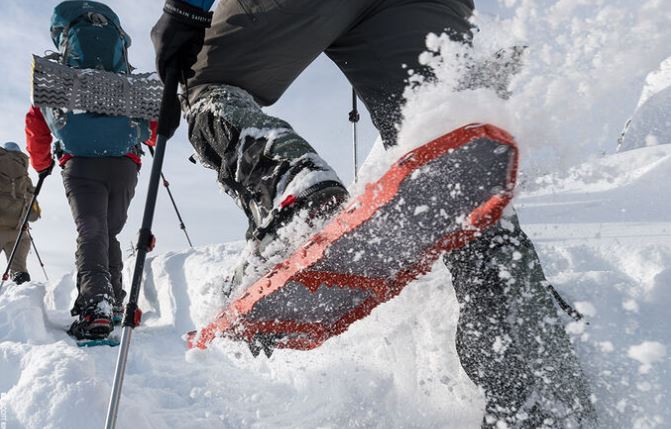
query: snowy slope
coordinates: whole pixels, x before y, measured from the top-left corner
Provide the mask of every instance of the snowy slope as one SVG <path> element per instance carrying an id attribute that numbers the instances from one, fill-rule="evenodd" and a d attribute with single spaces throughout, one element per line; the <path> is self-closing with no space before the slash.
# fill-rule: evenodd
<path id="1" fill-rule="evenodd" d="M 671 56 L 663 61 L 661 63 L 657 69 L 648 74 L 637 106 L 638 109 L 647 102 L 654 95 L 670 87 L 671 87 Z"/>
<path id="2" fill-rule="evenodd" d="M 480 394 L 460 368 L 453 344 L 458 311 L 446 268 L 438 264 L 430 275 L 411 284 L 398 298 L 377 308 L 370 317 L 353 325 L 346 333 L 311 352 L 277 351 L 271 359 L 253 358 L 244 345 L 219 339 L 209 351 L 186 351 L 180 334 L 205 322 L 218 306 L 217 291 L 242 248 L 242 242 L 156 256 L 150 261 L 142 302 L 145 324 L 134 333 L 118 427 L 155 428 L 184 427 L 326 428 L 349 427 L 436 427 L 473 428 L 479 425 L 483 404 Z M 669 198 L 659 198 L 655 183 L 669 183 L 671 172 L 671 145 L 613 155 L 582 165 L 560 175 L 541 176 L 516 199 L 525 228 L 537 243 L 547 274 L 560 291 L 588 317 L 589 325 L 573 323 L 568 325 L 594 387 L 603 427 L 626 428 L 671 427 L 671 414 L 667 405 L 671 399 L 671 335 L 664 321 L 671 302 L 671 226 Z M 0 390 L 9 428 L 62 428 L 99 427 L 103 423 L 117 351 L 109 348 L 79 349 L 64 334 L 73 287 L 70 275 L 52 287 L 34 283 L 26 287 L 11 286 L 0 295 Z"/>
<path id="3" fill-rule="evenodd" d="M 607 157 L 572 169 L 565 174 L 540 177 L 517 199 L 517 206 L 526 230 L 540 249 L 540 254 L 546 274 L 588 318 L 589 325 L 571 323 L 568 328 L 574 337 L 595 387 L 602 427 L 671 427 L 671 334 L 668 328 L 668 309 L 671 305 L 671 200 L 663 189 L 664 184 L 671 183 L 671 146 L 667 145 L 635 150 Z"/>
<path id="4" fill-rule="evenodd" d="M 668 115 L 671 108 L 671 56 L 661 63 L 658 69 L 648 75 L 637 107 L 633 115 L 626 125 L 618 146 L 619 151 L 629 150 L 638 147 L 671 143 L 671 120 Z"/>

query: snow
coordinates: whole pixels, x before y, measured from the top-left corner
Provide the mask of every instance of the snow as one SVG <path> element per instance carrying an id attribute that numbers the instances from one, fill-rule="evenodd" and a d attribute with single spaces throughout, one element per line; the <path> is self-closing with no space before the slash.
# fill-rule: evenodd
<path id="1" fill-rule="evenodd" d="M 649 95 L 644 104 L 638 107 L 631 118 L 627 123 L 624 130 L 618 146 L 618 150 L 623 151 L 639 147 L 647 147 L 671 143 L 671 120 L 669 120 L 668 113 L 671 108 L 671 87 L 667 87 L 657 92 Z"/>
<path id="2" fill-rule="evenodd" d="M 471 121 L 488 121 L 512 131 L 524 152 L 521 181 L 515 202 L 523 227 L 536 245 L 549 280 L 566 299 L 586 316 L 584 321 L 566 324 L 594 391 L 601 428 L 671 428 L 671 333 L 667 326 L 671 295 L 671 200 L 664 188 L 671 180 L 671 145 L 657 145 L 612 155 L 621 126 L 636 104 L 647 74 L 669 56 L 671 7 L 668 0 L 631 1 L 507 0 L 500 2 L 501 17 L 477 16 L 480 30 L 474 42 L 476 61 L 488 58 L 501 47 L 526 43 L 525 68 L 512 80 L 510 100 L 502 101 L 486 88 L 453 93 L 463 63 L 452 59 L 463 51 L 436 35 L 427 38 L 432 52 L 423 57 L 441 79 L 441 85 L 425 85 L 409 90 L 399 148 L 383 155 L 379 144 L 363 165 L 357 192 L 409 148 Z M 140 305 L 144 312 L 143 325 L 134 331 L 117 427 L 154 428 L 192 427 L 231 428 L 441 427 L 478 428 L 485 402 L 461 368 L 454 346 L 458 309 L 446 268 L 438 263 L 430 274 L 410 284 L 403 293 L 316 350 L 308 352 L 279 350 L 269 359 L 252 357 L 245 345 L 219 339 L 207 350 L 186 350 L 182 334 L 209 321 L 223 304 L 222 293 L 232 268 L 244 254 L 244 243 L 234 242 L 154 255 L 147 262 Z M 0 293 L 0 422 L 8 428 L 77 428 L 102 426 L 112 382 L 117 348 L 78 349 L 65 333 L 74 292 L 73 274 L 49 284 L 6 285 Z M 496 338 L 495 351 L 505 350 L 507 338 Z"/>
<path id="3" fill-rule="evenodd" d="M 628 299 L 622 303 L 622 308 L 626 310 L 627 311 L 633 312 L 637 312 L 639 311 L 639 307 L 637 302 L 636 301 L 632 299 Z"/>
<path id="4" fill-rule="evenodd" d="M 638 109 L 642 106 L 654 95 L 663 91 L 671 86 L 671 56 L 663 60 L 657 69 L 649 73 L 645 81 L 645 85 L 642 91 L 637 107 Z"/>
<path id="5" fill-rule="evenodd" d="M 146 287 L 141 302 L 146 323 L 135 332 L 126 376 L 120 427 L 193 427 L 296 427 L 337 427 L 414 425 L 416 421 L 427 423 L 446 421 L 441 415 L 461 416 L 460 421 L 474 425 L 480 417 L 465 411 L 473 402 L 480 408 L 477 392 L 463 373 L 444 370 L 433 371 L 436 362 L 445 363 L 441 351 L 452 342 L 454 333 L 445 332 L 445 325 L 432 329 L 434 322 L 445 318 L 446 308 L 454 318 L 457 309 L 450 290 L 442 285 L 435 291 L 420 285 L 433 283 L 426 279 L 419 283 L 418 295 L 401 298 L 382 313 L 370 317 L 376 328 L 354 327 L 350 332 L 355 336 L 335 339 L 316 351 L 310 353 L 291 351 L 278 353 L 271 359 L 253 359 L 245 345 L 220 341 L 207 351 L 186 351 L 180 335 L 212 316 L 211 292 L 221 285 L 227 269 L 242 247 L 241 243 L 199 249 L 159 256 L 150 260 Z M 53 287 L 32 283 L 26 290 L 34 309 L 44 306 L 48 317 L 43 320 L 40 311 L 32 311 L 40 318 L 0 346 L 0 360 L 3 371 L 3 406 L 7 408 L 8 427 L 77 427 L 102 425 L 116 357 L 115 351 L 107 348 L 78 349 L 63 331 L 68 305 L 46 306 L 44 295 L 54 293 L 54 302 L 67 302 L 72 279 L 67 277 Z M 27 309 L 14 306 L 17 287 L 12 284 L 0 298 L 0 310 L 11 319 Z M 420 321 L 403 310 L 406 306 L 421 308 L 429 298 L 442 300 L 445 304 L 429 309 L 427 317 Z M 30 345 L 34 330 L 43 328 L 48 334 L 39 344 Z M 432 404 L 412 412 L 398 405 L 420 401 Z M 456 395 L 454 402 L 444 403 L 440 398 L 451 391 Z M 458 363 L 454 355 L 447 359 L 453 368 Z M 446 276 L 444 267 L 436 275 Z M 7 377 L 4 367 L 12 368 Z"/>
<path id="6" fill-rule="evenodd" d="M 648 74 L 636 108 L 632 116 L 627 122 L 618 145 L 618 151 L 629 150 L 638 147 L 652 146 L 671 143 L 671 122 L 668 118 L 668 112 L 671 107 L 671 56 L 662 61 L 658 68 Z"/>
<path id="7" fill-rule="evenodd" d="M 627 356 L 638 361 L 642 364 L 639 368 L 639 373 L 646 374 L 651 370 L 652 364 L 663 360 L 666 356 L 666 347 L 661 343 L 654 341 L 645 341 L 640 344 L 636 345 L 630 347 L 627 353 Z"/>
<path id="8" fill-rule="evenodd" d="M 574 305 L 575 309 L 585 316 L 591 317 L 595 317 L 597 312 L 593 304 L 589 302 L 581 301 L 579 301 L 574 303 Z"/>

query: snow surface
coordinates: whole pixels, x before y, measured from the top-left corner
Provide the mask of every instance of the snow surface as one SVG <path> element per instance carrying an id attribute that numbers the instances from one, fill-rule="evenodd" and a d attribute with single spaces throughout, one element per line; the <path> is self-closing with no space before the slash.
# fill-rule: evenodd
<path id="1" fill-rule="evenodd" d="M 647 74 L 669 56 L 671 11 L 669 0 L 505 0 L 500 3 L 501 17 L 477 16 L 480 31 L 474 41 L 476 59 L 486 59 L 503 46 L 528 45 L 524 69 L 512 80 L 510 100 L 500 101 L 491 90 L 481 89 L 453 93 L 464 63 L 454 59 L 464 51 L 439 36 L 430 36 L 424 62 L 435 69 L 441 83 L 418 86 L 407 91 L 408 102 L 398 148 L 385 155 L 377 148 L 363 165 L 360 184 L 376 178 L 403 152 L 453 128 L 474 121 L 489 121 L 514 133 L 523 151 L 523 169 L 516 203 L 524 229 L 535 242 L 548 278 L 566 299 L 585 313 L 587 321 L 567 324 L 593 387 L 602 428 L 671 428 L 671 334 L 667 309 L 671 306 L 671 202 L 665 189 L 671 178 L 671 146 L 653 146 L 610 156 L 623 124 L 635 106 Z M 222 304 L 220 290 L 245 245 L 229 243 L 158 255 L 148 260 L 141 305 L 145 313 L 144 324 L 134 332 L 117 427 L 152 428 L 194 427 L 313 428 L 365 427 L 478 428 L 484 404 L 482 396 L 461 369 L 453 346 L 458 310 L 447 270 L 438 263 L 431 274 L 410 284 L 403 293 L 316 350 L 308 352 L 278 350 L 270 359 L 252 358 L 245 345 L 221 340 L 206 351 L 186 351 L 181 334 L 208 321 Z M 102 427 L 114 371 L 116 349 L 78 349 L 65 333 L 75 284 L 70 274 L 51 284 L 8 285 L 0 294 L 0 423 L 9 428 L 77 428 Z"/>

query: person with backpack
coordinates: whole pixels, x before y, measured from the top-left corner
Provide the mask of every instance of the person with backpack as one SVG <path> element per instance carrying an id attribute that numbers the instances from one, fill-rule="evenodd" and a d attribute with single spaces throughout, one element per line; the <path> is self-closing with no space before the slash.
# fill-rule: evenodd
<path id="1" fill-rule="evenodd" d="M 103 339 L 112 331 L 114 321 L 120 321 L 125 293 L 122 286 L 122 253 L 117 237 L 127 221 L 127 211 L 134 194 L 141 162 L 141 142 L 152 144 L 154 137 L 146 120 L 31 106 L 26 117 L 26 138 L 33 168 L 39 172 L 48 173 L 54 164 L 51 145 L 53 135 L 56 140 L 53 151 L 61 168 L 64 187 L 78 233 L 76 256 L 78 296 L 70 313 L 78 318 L 70 327 L 69 333 L 77 339 Z M 55 7 L 51 22 L 51 37 L 59 52 L 53 58 L 72 68 L 100 69 L 118 73 L 130 73 L 127 52 L 132 40 L 121 28 L 118 16 L 107 6 L 97 1 L 64 1 Z"/>
<path id="2" fill-rule="evenodd" d="M 184 104 L 190 140 L 204 165 L 218 172 L 217 180 L 238 203 L 249 219 L 248 240 L 261 247 L 301 209 L 306 208 L 314 215 L 331 216 L 349 195 L 335 172 L 288 123 L 264 113 L 260 107 L 274 104 L 296 78 L 319 55 L 324 52 L 342 70 L 366 105 L 386 147 L 394 146 L 410 69 L 430 79 L 430 71 L 418 61 L 429 33 L 448 35 L 453 41 L 467 43 L 471 39 L 473 0 L 324 0 L 317 2 L 302 0 L 244 0 L 219 2 L 215 13 L 209 12 L 214 0 L 167 0 L 151 35 L 156 51 L 157 70 L 163 81 L 175 68 L 187 92 Z M 486 404 L 482 427 L 581 427 L 593 425 L 596 419 L 589 388 L 560 317 L 532 243 L 521 229 L 513 212 L 469 245 L 445 256 L 461 310 L 456 345 L 464 370 L 485 394 Z M 180 114 L 177 104 L 170 116 L 160 120 L 171 121 L 173 131 L 178 126 Z"/>
<path id="3" fill-rule="evenodd" d="M 26 213 L 34 192 L 34 187 L 28 173 L 29 157 L 21 151 L 17 143 L 7 142 L 0 146 L 0 252 L 4 251 L 9 264 L 12 281 L 18 285 L 31 280 L 27 267 L 27 258 L 30 248 L 30 238 L 26 229 L 19 233 L 22 228 L 21 223 Z M 28 219 L 29 223 L 39 219 L 41 211 L 38 203 L 35 201 Z M 19 242 L 11 262 L 10 257 L 15 245 L 18 236 Z"/>

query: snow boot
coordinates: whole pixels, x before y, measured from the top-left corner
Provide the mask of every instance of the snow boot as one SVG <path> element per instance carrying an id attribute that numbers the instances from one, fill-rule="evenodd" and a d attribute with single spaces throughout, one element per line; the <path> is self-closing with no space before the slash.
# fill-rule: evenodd
<path id="1" fill-rule="evenodd" d="M 267 223 L 248 234 L 248 251 L 253 258 L 244 257 L 236 267 L 233 276 L 224 293 L 227 295 L 241 284 L 245 276 L 251 274 L 247 272 L 249 265 L 262 266 L 274 256 L 283 255 L 292 248 L 292 246 L 301 241 L 299 237 L 290 233 L 297 232 L 300 237 L 310 233 L 337 213 L 349 196 L 348 192 L 343 185 L 336 181 L 324 181 L 308 187 L 294 194 L 290 194 L 283 199 L 278 208 L 274 210 Z M 286 237 L 280 238 L 280 230 L 291 225 L 295 220 L 304 223 L 309 228 L 289 232 Z M 299 214 L 300 219 L 296 219 Z"/>
<path id="2" fill-rule="evenodd" d="M 202 88 L 187 109 L 186 116 L 189 126 L 189 138 L 202 164 L 218 172 L 217 181 L 244 211 L 249 221 L 246 237 L 250 244 L 246 256 L 234 275 L 233 284 L 237 285 L 247 267 L 261 268 L 276 255 L 284 255 L 312 227 L 335 212 L 348 197 L 348 193 L 335 172 L 287 122 L 266 114 L 251 94 L 234 86 L 218 84 Z M 298 227 L 290 234 L 285 234 L 286 240 L 277 241 L 278 233 L 298 218 L 304 220 L 309 228 Z M 306 217 L 295 215 L 304 212 Z"/>
<path id="3" fill-rule="evenodd" d="M 23 283 L 28 282 L 31 280 L 29 273 L 25 272 L 17 272 L 12 275 L 12 280 L 15 284 L 19 285 Z"/>
<path id="4" fill-rule="evenodd" d="M 296 214 L 304 210 L 306 215 L 305 220 L 310 226 L 314 226 L 318 221 L 327 219 L 337 212 L 349 195 L 344 186 L 336 181 L 323 181 L 291 194 L 287 195 L 273 211 L 264 224 L 256 228 L 252 233 L 253 238 L 263 243 L 268 241 L 268 238 L 276 238 L 279 229 L 291 223 Z"/>
<path id="5" fill-rule="evenodd" d="M 88 339 L 105 339 L 113 330 L 113 308 L 111 302 L 105 297 L 104 297 L 96 303 L 92 304 L 81 311 L 77 320 L 73 322 L 68 331 L 69 335 L 79 340 Z"/>

